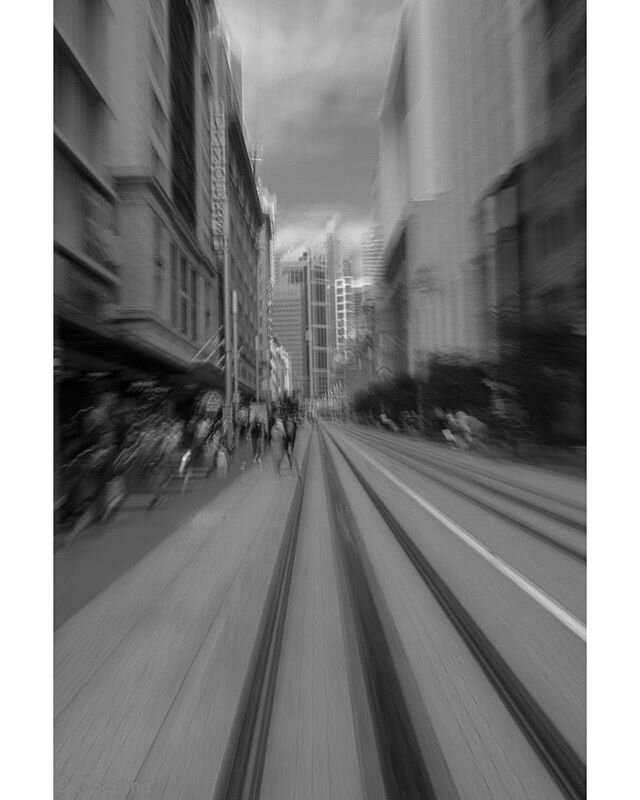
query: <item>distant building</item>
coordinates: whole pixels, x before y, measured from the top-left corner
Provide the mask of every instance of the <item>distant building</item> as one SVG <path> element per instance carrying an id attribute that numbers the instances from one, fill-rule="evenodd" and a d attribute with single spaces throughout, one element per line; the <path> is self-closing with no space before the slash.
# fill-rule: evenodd
<path id="1" fill-rule="evenodd" d="M 273 337 L 287 351 L 289 358 L 290 391 L 297 390 L 304 395 L 308 388 L 305 384 L 305 364 L 306 360 L 305 345 L 305 308 L 306 300 L 304 283 L 283 284 L 279 282 L 273 290 Z"/>
<path id="2" fill-rule="evenodd" d="M 376 284 L 380 284 L 384 279 L 385 272 L 384 265 L 384 244 L 380 228 L 378 227 L 372 227 L 363 234 L 361 242 L 362 254 L 362 277 L 367 283 Z"/>
<path id="3" fill-rule="evenodd" d="M 353 278 L 349 276 L 336 279 L 335 284 L 336 336 L 336 347 L 338 351 L 343 350 L 349 341 L 353 339 L 355 328 L 353 282 Z"/>
<path id="4" fill-rule="evenodd" d="M 296 285 L 304 283 L 305 262 L 303 258 L 284 258 L 280 261 L 278 281 L 279 285 Z"/>
<path id="5" fill-rule="evenodd" d="M 275 403 L 285 395 L 290 395 L 292 390 L 290 357 L 285 348 L 280 345 L 278 339 L 275 338 L 271 340 L 270 353 L 271 368 L 270 369 L 270 400 Z"/>
<path id="6" fill-rule="evenodd" d="M 333 327 L 335 316 L 333 299 L 334 295 L 332 283 L 329 276 L 324 253 L 310 251 L 305 254 L 306 259 L 305 270 L 305 282 L 308 326 L 306 334 L 307 340 L 307 362 L 309 373 L 308 396 L 315 400 L 328 394 L 332 379 L 333 359 L 335 351 L 335 327 Z"/>
<path id="7" fill-rule="evenodd" d="M 271 359 L 270 355 L 273 332 L 273 276 L 275 272 L 274 255 L 275 221 L 275 198 L 270 198 L 267 192 L 263 192 L 261 198 L 263 213 L 263 225 L 260 232 L 260 251 L 258 273 L 257 311 L 258 319 L 258 340 L 257 344 L 259 376 L 258 383 L 260 394 L 266 396 L 269 392 Z"/>
<path id="8" fill-rule="evenodd" d="M 343 244 L 341 239 L 339 225 L 334 217 L 327 223 L 325 233 L 325 255 L 327 274 L 334 280 L 342 275 L 343 261 Z"/>

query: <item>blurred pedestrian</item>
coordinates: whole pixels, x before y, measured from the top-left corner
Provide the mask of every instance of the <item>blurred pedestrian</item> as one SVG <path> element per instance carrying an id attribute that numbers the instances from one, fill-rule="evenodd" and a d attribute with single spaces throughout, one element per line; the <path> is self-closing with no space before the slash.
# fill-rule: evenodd
<path id="1" fill-rule="evenodd" d="M 167 421 L 161 426 L 160 435 L 161 440 L 152 474 L 151 490 L 152 496 L 148 508 L 153 508 L 166 498 L 165 491 L 172 478 L 175 467 L 175 456 L 179 454 L 182 441 L 183 432 L 181 424 Z"/>
<path id="2" fill-rule="evenodd" d="M 290 415 L 288 415 L 285 420 L 286 444 L 287 450 L 286 450 L 291 470 L 293 470 L 294 463 L 299 477 L 301 473 L 300 469 L 294 454 L 294 449 L 297 432 L 297 426 L 294 417 Z"/>
<path id="3" fill-rule="evenodd" d="M 287 441 L 286 431 L 282 420 L 279 414 L 275 414 L 274 421 L 270 433 L 271 447 L 274 469 L 277 475 L 280 476 L 280 472 L 281 464 L 287 449 L 286 439 Z"/>
<path id="4" fill-rule="evenodd" d="M 251 423 L 249 434 L 250 436 L 252 449 L 253 463 L 262 463 L 262 459 L 264 451 L 264 446 L 265 434 L 264 425 L 261 419 L 257 416 L 255 416 Z"/>
<path id="5" fill-rule="evenodd" d="M 182 442 L 181 444 L 182 456 L 179 469 L 179 476 L 183 478 L 183 482 L 181 492 L 184 496 L 190 478 L 192 473 L 192 455 L 194 444 L 196 429 L 196 421 L 192 419 L 184 426 Z"/>
<path id="6" fill-rule="evenodd" d="M 471 447 L 472 441 L 472 436 L 471 429 L 468 423 L 468 416 L 464 410 L 459 410 L 456 414 L 456 422 L 457 430 L 462 448 L 467 449 Z"/>

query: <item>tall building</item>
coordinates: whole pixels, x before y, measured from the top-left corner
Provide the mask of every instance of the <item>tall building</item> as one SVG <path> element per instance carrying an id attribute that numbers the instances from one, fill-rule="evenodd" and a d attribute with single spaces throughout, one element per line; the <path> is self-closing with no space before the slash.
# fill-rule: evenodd
<path id="1" fill-rule="evenodd" d="M 109 171 L 109 142 L 107 137 L 111 110 L 108 51 L 114 35 L 112 15 L 106 0 L 87 3 L 80 0 L 68 0 L 54 5 L 54 312 L 59 388 L 69 390 L 73 379 L 86 372 L 120 368 L 128 355 L 135 368 L 135 356 L 126 347 L 116 354 L 115 337 L 109 323 L 109 313 L 119 298 L 123 263 L 118 234 L 117 193 Z"/>
<path id="2" fill-rule="evenodd" d="M 309 374 L 308 395 L 311 399 L 320 398 L 328 394 L 332 380 L 335 349 L 335 304 L 334 283 L 329 276 L 329 272 L 324 253 L 310 251 L 306 253 L 305 280 L 307 315 L 308 324 L 306 333 L 307 351 L 307 362 Z"/>
<path id="3" fill-rule="evenodd" d="M 258 329 L 257 352 L 259 372 L 258 387 L 261 395 L 266 396 L 269 392 L 270 379 L 271 349 L 270 343 L 273 335 L 273 284 L 272 279 L 274 274 L 275 200 L 271 201 L 267 192 L 263 191 L 261 195 L 263 214 L 263 225 L 260 232 L 260 252 L 258 270 L 258 292 L 257 297 Z"/>
<path id="4" fill-rule="evenodd" d="M 330 368 L 333 367 L 337 346 L 337 325 L 336 306 L 335 283 L 337 279 L 343 277 L 344 249 L 338 222 L 335 217 L 327 222 L 325 232 L 325 243 L 322 258 L 326 278 L 328 285 L 328 301 L 329 305 L 328 328 L 328 345 L 330 356 L 329 360 Z"/>
<path id="5" fill-rule="evenodd" d="M 327 273 L 332 280 L 342 276 L 343 260 L 343 244 L 341 238 L 339 226 L 336 219 L 333 218 L 326 223 L 325 238 L 325 254 Z"/>
<path id="6" fill-rule="evenodd" d="M 226 239 L 231 289 L 237 289 L 239 302 L 239 382 L 241 392 L 252 392 L 255 381 L 258 237 L 263 218 L 245 138 L 240 101 L 234 88 L 239 77 L 212 2 L 193 4 L 185 0 L 152 0 L 148 3 L 131 3 L 126 0 L 58 0 L 55 5 L 54 225 L 56 342 L 64 373 L 102 372 L 105 382 L 116 386 L 127 380 L 191 375 L 194 382 L 223 388 L 223 370 L 209 362 L 195 372 L 194 361 L 206 352 L 223 322 L 223 265 Z M 228 213 L 228 231 L 223 224 L 225 206 Z"/>
<path id="7" fill-rule="evenodd" d="M 271 341 L 270 346 L 270 358 L 271 362 L 270 377 L 270 398 L 273 403 L 277 403 L 284 395 L 290 395 L 293 389 L 291 379 L 291 367 L 290 358 L 285 348 L 281 346 L 278 339 L 274 337 Z"/>
<path id="8" fill-rule="evenodd" d="M 526 133 L 508 171 L 498 176 L 478 201 L 481 235 L 489 280 L 489 303 L 499 327 L 493 331 L 499 347 L 500 320 L 514 315 L 540 322 L 561 321 L 584 333 L 586 322 L 586 1 L 572 3 L 526 4 L 532 7 L 519 20 L 519 59 L 516 66 L 521 76 L 523 129 Z"/>
<path id="9" fill-rule="evenodd" d="M 306 369 L 305 334 L 305 312 L 306 300 L 304 283 L 293 283 L 289 284 L 277 283 L 273 291 L 273 340 L 277 340 L 288 354 L 289 358 L 291 391 L 296 390 L 302 395 L 306 394 L 308 390 L 305 380 Z"/>
<path id="10" fill-rule="evenodd" d="M 336 347 L 338 351 L 344 350 L 349 341 L 352 341 L 355 331 L 355 316 L 353 284 L 354 282 L 351 276 L 336 278 L 335 285 L 336 333 Z"/>
<path id="11" fill-rule="evenodd" d="M 512 76 L 517 88 L 517 139 L 514 157 L 506 170 L 496 176 L 477 201 L 478 244 L 486 275 L 492 354 L 497 356 L 510 346 L 510 332 L 519 325 L 535 325 L 539 330 L 562 325 L 576 349 L 584 352 L 586 331 L 586 1 L 537 3 L 532 1 L 520 4 L 514 17 Z M 586 365 L 573 367 L 573 399 L 566 403 L 563 418 L 555 421 L 565 437 L 584 442 L 586 433 Z"/>
<path id="12" fill-rule="evenodd" d="M 363 234 L 361 242 L 362 256 L 362 277 L 367 283 L 374 284 L 380 284 L 384 279 L 383 239 L 379 226 L 373 226 Z"/>
<path id="13" fill-rule="evenodd" d="M 475 356 L 488 354 L 488 340 L 485 280 L 478 254 L 474 221 L 476 200 L 494 177 L 507 169 L 516 147 L 517 109 L 512 100 L 515 91 L 509 68 L 513 42 L 513 2 L 482 0 L 470 4 L 465 0 L 415 0 L 406 4 L 402 16 L 381 109 L 378 199 L 384 246 L 384 266 L 388 295 L 390 359 L 397 371 L 412 370 L 430 353 L 463 350 Z"/>
<path id="14" fill-rule="evenodd" d="M 295 285 L 304 283 L 305 265 L 305 257 L 295 258 L 285 257 L 280 260 L 278 283 L 281 285 Z"/>

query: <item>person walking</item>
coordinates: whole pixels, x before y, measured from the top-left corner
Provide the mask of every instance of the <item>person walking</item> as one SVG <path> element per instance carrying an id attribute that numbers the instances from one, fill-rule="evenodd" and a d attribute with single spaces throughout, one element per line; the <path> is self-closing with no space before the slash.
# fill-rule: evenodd
<path id="1" fill-rule="evenodd" d="M 282 461 L 284 457 L 287 448 L 286 439 L 286 433 L 283 422 L 279 414 L 276 414 L 270 434 L 271 444 L 271 450 L 275 472 L 279 476 L 281 475 L 280 470 Z"/>
<path id="2" fill-rule="evenodd" d="M 263 422 L 257 415 L 252 421 L 250 428 L 250 434 L 252 449 L 253 463 L 261 463 L 264 447 L 264 441 L 265 435 Z"/>
<path id="3" fill-rule="evenodd" d="M 291 470 L 293 471 L 294 463 L 299 477 L 301 474 L 299 466 L 294 454 L 294 449 L 297 431 L 297 426 L 294 417 L 290 415 L 285 418 L 285 423 L 287 454 Z"/>
<path id="4" fill-rule="evenodd" d="M 196 423 L 193 418 L 184 426 L 184 430 L 182 442 L 182 451 L 183 453 L 179 469 L 179 474 L 183 479 L 183 483 L 181 492 L 184 496 L 190 478 L 192 473 L 193 457 L 193 449 L 195 441 Z"/>
<path id="5" fill-rule="evenodd" d="M 171 481 L 174 469 L 174 459 L 179 452 L 183 433 L 180 424 L 166 420 L 159 431 L 161 439 L 153 470 L 151 489 L 151 497 L 148 509 L 154 508 L 166 499 L 166 490 Z"/>

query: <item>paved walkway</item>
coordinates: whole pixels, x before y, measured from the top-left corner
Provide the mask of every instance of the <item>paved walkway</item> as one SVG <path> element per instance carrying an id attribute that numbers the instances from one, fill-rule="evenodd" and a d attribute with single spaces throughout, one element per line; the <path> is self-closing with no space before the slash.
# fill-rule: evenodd
<path id="1" fill-rule="evenodd" d="M 250 464 L 243 479 L 236 479 L 160 543 L 57 629 L 54 636 L 55 682 L 54 739 L 56 798 L 103 798 L 148 797 L 157 800 L 174 800 L 178 797 L 209 797 L 214 787 L 231 730 L 288 513 L 298 480 L 287 468 L 278 479 L 268 456 L 261 468 Z M 296 448 L 301 456 L 308 442 L 308 432 L 301 432 Z"/>
<path id="2" fill-rule="evenodd" d="M 213 473 L 204 480 L 193 480 L 184 496 L 180 495 L 178 482 L 165 504 L 151 511 L 146 510 L 148 498 L 139 503 L 127 503 L 128 509 L 122 510 L 106 524 L 95 523 L 85 529 L 68 548 L 59 548 L 54 555 L 54 625 L 56 629 L 127 571 L 155 547 L 214 499 L 236 480 L 241 480 L 254 468 L 251 462 L 250 445 L 243 441 L 230 465 L 226 480 Z M 267 448 L 264 464 L 264 470 L 272 470 L 270 454 Z"/>

